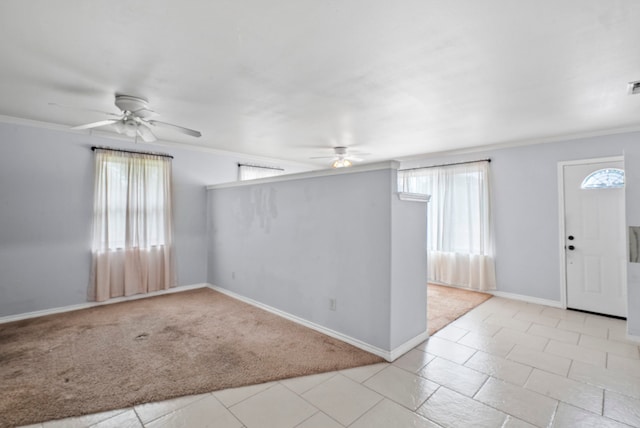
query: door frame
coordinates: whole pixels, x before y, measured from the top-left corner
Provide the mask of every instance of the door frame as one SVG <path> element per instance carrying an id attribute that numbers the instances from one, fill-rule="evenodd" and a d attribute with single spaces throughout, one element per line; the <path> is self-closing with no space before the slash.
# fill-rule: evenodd
<path id="1" fill-rule="evenodd" d="M 564 182 L 564 166 L 580 165 L 604 162 L 621 161 L 624 163 L 624 155 L 584 159 L 568 161 L 558 161 L 558 186 L 559 204 L 558 208 L 559 222 L 559 237 L 558 246 L 560 258 L 560 270 L 561 304 L 562 308 L 567 309 L 567 289 L 566 266 L 565 235 L 565 205 Z M 626 227 L 626 212 L 625 214 L 625 229 Z M 625 207 L 626 205 L 626 191 L 625 193 Z"/>

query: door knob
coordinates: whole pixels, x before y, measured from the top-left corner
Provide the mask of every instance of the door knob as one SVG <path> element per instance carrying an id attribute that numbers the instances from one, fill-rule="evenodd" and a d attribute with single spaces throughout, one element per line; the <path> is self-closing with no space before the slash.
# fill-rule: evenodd
<path id="1" fill-rule="evenodd" d="M 574 240 L 575 239 L 573 235 L 569 235 L 568 238 L 568 240 Z"/>
<path id="2" fill-rule="evenodd" d="M 571 245 L 570 244 L 567 248 L 572 251 L 575 250 L 575 246 Z"/>

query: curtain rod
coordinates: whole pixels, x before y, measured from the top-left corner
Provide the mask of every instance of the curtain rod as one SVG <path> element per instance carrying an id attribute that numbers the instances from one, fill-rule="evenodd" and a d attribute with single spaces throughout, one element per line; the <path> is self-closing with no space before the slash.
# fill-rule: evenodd
<path id="1" fill-rule="evenodd" d="M 486 159 L 481 159 L 472 161 L 468 161 L 452 163 L 447 164 L 433 165 L 421 167 L 410 168 L 404 169 L 400 169 L 397 171 L 405 171 L 423 169 L 433 168 L 440 167 L 444 167 L 458 165 L 473 163 L 482 162 L 491 162 L 491 161 L 490 157 Z"/>
<path id="2" fill-rule="evenodd" d="M 283 168 L 275 167 L 269 167 L 256 165 L 239 163 L 237 164 L 240 168 L 240 166 L 254 167 L 267 169 L 283 171 L 285 170 Z"/>
<path id="3" fill-rule="evenodd" d="M 96 146 L 92 146 L 90 150 L 94 151 L 97 149 L 113 151 L 120 152 L 136 154 L 149 155 L 151 155 L 163 157 L 167 157 L 172 159 L 175 158 L 171 155 L 163 153 L 154 152 L 132 151 L 133 150 L 118 149 L 107 147 Z"/>

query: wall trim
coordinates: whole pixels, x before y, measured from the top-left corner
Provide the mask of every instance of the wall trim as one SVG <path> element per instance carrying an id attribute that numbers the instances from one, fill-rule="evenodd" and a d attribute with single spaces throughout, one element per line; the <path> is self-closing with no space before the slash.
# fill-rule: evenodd
<path id="1" fill-rule="evenodd" d="M 490 294 L 499 297 L 531 303 L 548 306 L 557 308 L 566 309 L 566 307 L 559 301 L 552 300 L 540 298 L 524 295 L 519 294 L 500 291 L 493 290 L 483 291 Z"/>
<path id="2" fill-rule="evenodd" d="M 358 348 L 383 358 L 387 361 L 393 361 L 393 355 L 397 354 L 396 359 L 399 353 L 406 344 L 406 343 L 392 351 L 387 351 L 336 331 L 312 322 L 276 308 L 270 306 L 255 300 L 218 286 L 209 284 L 210 288 L 221 293 L 284 318 L 334 338 L 350 344 Z M 409 341 L 417 340 L 418 336 Z"/>
<path id="3" fill-rule="evenodd" d="M 123 302 L 130 301 L 157 296 L 207 287 L 208 283 L 194 284 L 174 287 L 167 290 L 162 290 L 154 292 L 129 296 L 115 298 L 101 302 L 89 302 L 73 305 L 42 310 L 0 317 L 0 324 L 55 314 L 68 312 L 100 306 Z"/>
<path id="4" fill-rule="evenodd" d="M 276 176 L 259 179 L 232 182 L 219 184 L 209 185 L 205 188 L 208 190 L 239 187 L 276 182 L 299 180 L 304 179 L 328 176 L 350 174 L 389 169 L 397 170 L 400 164 L 396 161 L 383 161 L 345 168 L 333 168 L 316 170 Z"/>
<path id="5" fill-rule="evenodd" d="M 403 201 L 418 202 L 427 203 L 431 200 L 431 195 L 425 194 L 406 192 L 400 192 L 400 191 L 396 194 L 398 194 L 398 198 Z"/>

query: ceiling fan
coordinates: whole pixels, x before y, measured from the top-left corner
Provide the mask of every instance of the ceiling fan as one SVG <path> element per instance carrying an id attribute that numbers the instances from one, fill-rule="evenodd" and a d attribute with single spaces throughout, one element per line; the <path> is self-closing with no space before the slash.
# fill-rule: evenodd
<path id="1" fill-rule="evenodd" d="M 173 124 L 151 119 L 158 114 L 148 108 L 148 101 L 142 98 L 128 95 L 115 95 L 115 104 L 121 111 L 119 114 L 106 112 L 98 112 L 115 117 L 108 119 L 73 127 L 70 129 L 79 130 L 97 128 L 110 125 L 119 133 L 123 133 L 128 136 L 133 137 L 141 137 L 143 141 L 148 143 L 157 140 L 156 136 L 152 133 L 152 127 L 160 127 L 172 129 L 185 134 L 195 137 L 201 137 L 201 132 Z M 59 104 L 52 103 L 54 106 Z"/>
<path id="2" fill-rule="evenodd" d="M 353 165 L 353 162 L 360 162 L 365 160 L 361 158 L 353 155 L 349 153 L 348 147 L 342 146 L 333 147 L 334 155 L 332 156 L 328 156 L 312 157 L 309 159 L 332 159 L 333 161 L 331 165 L 334 168 L 349 167 Z M 357 153 L 361 156 L 369 155 L 367 153 Z"/>

